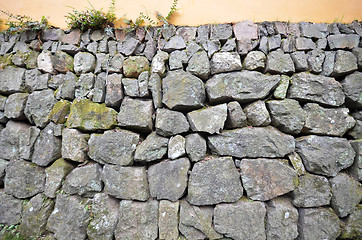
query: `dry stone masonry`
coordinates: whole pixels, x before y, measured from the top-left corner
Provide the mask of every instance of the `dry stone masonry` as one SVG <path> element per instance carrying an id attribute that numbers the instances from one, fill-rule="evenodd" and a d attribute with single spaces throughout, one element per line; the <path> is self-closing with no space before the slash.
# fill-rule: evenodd
<path id="1" fill-rule="evenodd" d="M 177 240 L 181 239 L 286 240 L 362 239 L 362 22 L 343 24 L 267 22 L 257 23 L 245 21 L 234 24 L 218 24 L 193 27 L 167 26 L 136 30 L 130 33 L 121 28 L 109 35 L 98 30 L 90 31 L 47 29 L 42 33 L 28 32 L 12 35 L 0 34 L 0 225 L 18 225 L 19 234 L 28 240 L 43 236 L 47 239 L 70 240 Z"/>

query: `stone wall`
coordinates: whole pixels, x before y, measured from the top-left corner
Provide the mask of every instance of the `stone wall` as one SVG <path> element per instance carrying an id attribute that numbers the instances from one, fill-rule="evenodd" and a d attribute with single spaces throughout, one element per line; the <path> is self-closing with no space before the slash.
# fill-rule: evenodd
<path id="1" fill-rule="evenodd" d="M 49 239 L 67 240 L 72 239 L 259 239 L 356 239 L 362 237 L 362 140 L 362 25 L 356 21 L 350 24 L 324 24 L 271 22 L 255 23 L 247 21 L 241 23 L 183 27 L 168 26 L 129 33 L 119 29 L 109 36 L 99 31 L 82 33 L 77 30 L 69 31 L 49 29 L 40 35 L 32 32 L 9 36 L 1 34 L 0 112 L 0 225 L 19 225 L 17 230 L 26 238 L 45 236 Z"/>

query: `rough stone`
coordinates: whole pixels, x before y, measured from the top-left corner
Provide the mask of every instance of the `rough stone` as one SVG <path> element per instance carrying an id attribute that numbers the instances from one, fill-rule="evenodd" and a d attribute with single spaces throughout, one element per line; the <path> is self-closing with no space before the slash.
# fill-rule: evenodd
<path id="1" fill-rule="evenodd" d="M 202 107 L 205 100 L 205 89 L 204 84 L 202 80 L 188 72 L 184 72 L 183 70 L 169 71 L 167 75 L 162 81 L 162 88 L 163 92 L 162 101 L 166 106 L 173 110 L 191 110 Z"/>
<path id="2" fill-rule="evenodd" d="M 11 160 L 5 169 L 6 173 L 4 182 L 5 188 L 5 193 L 13 196 L 17 198 L 21 198 L 22 199 L 31 197 L 39 193 L 44 191 L 45 179 L 45 174 L 44 169 L 32 163 L 27 162 L 22 160 Z"/>
<path id="3" fill-rule="evenodd" d="M 151 132 L 153 128 L 152 116 L 154 112 L 153 105 L 151 100 L 147 100 L 133 99 L 126 97 L 122 102 L 119 113 L 117 119 L 120 126 L 138 131 L 147 132 Z"/>
<path id="4" fill-rule="evenodd" d="M 186 69 L 187 71 L 204 80 L 206 80 L 209 78 L 210 72 L 210 63 L 206 52 L 205 51 L 201 51 L 194 54 L 193 55 L 190 59 L 188 63 L 188 65 Z M 171 52 L 171 54 L 170 57 L 172 54 Z"/>
<path id="5" fill-rule="evenodd" d="M 362 142 L 358 140 L 354 140 L 356 141 L 352 141 L 351 144 L 356 153 L 356 155 L 353 163 L 350 169 L 349 170 L 350 174 L 359 181 L 362 181 Z"/>
<path id="6" fill-rule="evenodd" d="M 111 130 L 104 132 L 104 134 L 92 134 L 88 142 L 89 147 L 88 154 L 91 159 L 102 164 L 113 164 L 122 166 L 131 165 L 133 162 L 133 156 L 135 152 L 139 139 L 139 135 L 135 133 L 129 131 L 123 130 Z"/>
<path id="7" fill-rule="evenodd" d="M 219 51 L 221 47 L 221 44 L 219 40 L 208 40 L 207 42 L 203 44 L 204 49 L 208 52 L 208 57 L 210 58 L 212 57 L 214 53 Z"/>
<path id="8" fill-rule="evenodd" d="M 346 105 L 350 107 L 351 108 L 355 108 L 362 109 L 362 73 L 360 72 L 355 72 L 345 77 L 345 79 L 341 82 L 346 98 Z"/>
<path id="9" fill-rule="evenodd" d="M 33 153 L 34 147 L 35 142 L 38 137 L 40 133 L 40 129 L 34 126 L 30 126 L 27 131 L 23 133 L 19 136 L 19 158 L 22 159 L 26 160 L 30 160 Z"/>
<path id="10" fill-rule="evenodd" d="M 83 134 L 77 130 L 75 129 L 69 129 L 67 128 L 63 130 L 62 135 L 62 157 L 65 159 L 77 162 L 85 162 L 88 158 L 87 153 L 88 149 L 88 145 L 87 142 L 89 138 L 89 134 Z"/>
<path id="11" fill-rule="evenodd" d="M 295 44 L 296 50 L 301 51 L 306 51 L 311 50 L 316 48 L 316 46 L 312 39 L 307 38 L 303 37 L 297 37 L 295 40 Z"/>
<path id="12" fill-rule="evenodd" d="M 155 109 L 160 108 L 163 106 L 162 103 L 162 81 L 160 76 L 156 73 L 151 73 L 149 79 L 148 84 L 148 88 L 151 94 L 154 106 Z"/>
<path id="13" fill-rule="evenodd" d="M 68 117 L 70 111 L 70 107 L 71 103 L 69 101 L 61 99 L 61 100 L 56 103 L 53 108 L 49 114 L 49 119 L 56 124 L 64 124 L 66 121 Z"/>
<path id="14" fill-rule="evenodd" d="M 61 38 L 64 33 L 62 29 L 58 29 L 49 28 L 45 29 L 44 29 L 42 37 L 43 40 L 48 41 L 57 41 Z"/>
<path id="15" fill-rule="evenodd" d="M 24 120 L 25 116 L 24 111 L 27 99 L 29 94 L 27 93 L 15 93 L 10 95 L 7 99 L 4 110 L 4 114 L 7 118 L 11 119 Z"/>
<path id="16" fill-rule="evenodd" d="M 188 59 L 185 51 L 181 51 L 177 50 L 172 52 L 171 52 L 169 56 L 169 64 L 170 70 L 182 69 L 184 64 L 186 64 Z M 208 61 L 208 58 L 207 59 Z"/>
<path id="17" fill-rule="evenodd" d="M 25 85 L 27 89 L 31 92 L 38 90 L 43 90 L 47 88 L 47 84 L 49 79 L 49 74 L 41 74 L 39 70 L 37 69 L 33 69 L 31 70 L 26 70 L 25 73 Z"/>
<path id="18" fill-rule="evenodd" d="M 148 169 L 148 177 L 150 192 L 151 197 L 158 199 L 164 199 L 172 201 L 176 201 L 181 198 L 184 194 L 187 187 L 188 176 L 188 172 L 190 168 L 190 161 L 186 158 L 181 158 L 176 160 L 170 161 L 166 160 L 154 165 L 151 165 Z"/>
<path id="19" fill-rule="evenodd" d="M 237 71 L 242 69 L 241 59 L 240 58 L 239 54 L 238 54 L 234 52 L 219 52 L 214 54 L 213 54 L 212 58 L 210 62 L 211 70 L 211 74 L 213 74 L 225 72 Z"/>
<path id="20" fill-rule="evenodd" d="M 285 75 L 281 75 L 281 80 L 275 89 L 273 94 L 274 98 L 281 100 L 282 100 L 286 98 L 288 89 L 290 84 L 290 79 L 291 78 Z"/>
<path id="21" fill-rule="evenodd" d="M 17 92 L 22 92 L 24 89 L 24 81 L 25 69 L 8 66 L 2 71 L 0 71 L 0 94 L 4 94 L 8 95 Z"/>
<path id="22" fill-rule="evenodd" d="M 99 130 L 105 130 L 111 128 L 117 124 L 117 112 L 114 110 L 105 106 L 105 104 L 100 104 L 94 103 L 87 99 L 77 99 L 72 102 L 70 113 L 66 124 L 68 128 L 76 128 L 80 130 L 86 131 Z"/>
<path id="23" fill-rule="evenodd" d="M 95 79 L 95 75 L 92 73 L 82 73 L 78 79 L 76 79 L 75 90 L 75 97 L 78 98 L 90 98 L 91 93 L 94 86 Z"/>
<path id="24" fill-rule="evenodd" d="M 266 238 L 265 228 L 266 210 L 265 204 L 261 202 L 247 200 L 244 198 L 234 203 L 226 204 L 219 204 L 215 206 L 214 213 L 214 227 L 216 231 L 232 239 L 239 240 L 256 239 L 265 240 Z"/>
<path id="25" fill-rule="evenodd" d="M 233 31 L 235 36 L 237 40 L 248 39 L 258 39 L 258 27 L 256 24 L 249 20 L 241 22 L 239 22 L 234 25 L 233 26 Z"/>
<path id="26" fill-rule="evenodd" d="M 180 205 L 178 201 L 174 202 L 166 200 L 161 200 L 159 203 L 158 223 L 159 231 L 159 238 L 162 239 L 167 239 L 174 240 L 179 239 L 179 231 L 178 227 L 179 215 L 179 205 Z"/>
<path id="27" fill-rule="evenodd" d="M 96 193 L 92 201 L 92 218 L 87 228 L 87 235 L 90 240 L 112 240 L 113 238 L 114 231 L 116 227 L 119 216 L 119 201 L 110 197 L 104 193 Z"/>
<path id="28" fill-rule="evenodd" d="M 324 51 L 319 49 L 316 49 L 309 52 L 308 53 L 308 59 L 307 59 L 309 67 L 311 72 L 314 73 L 318 74 L 322 72 L 323 68 L 324 58 L 325 60 L 325 55 Z"/>
<path id="29" fill-rule="evenodd" d="M 351 177 L 345 173 L 338 173 L 335 177 L 329 179 L 331 187 L 332 197 L 331 202 L 331 206 L 336 213 L 340 217 L 345 217 L 353 212 L 358 203 L 362 200 L 362 185 Z"/>
<path id="30" fill-rule="evenodd" d="M 165 52 L 159 50 L 155 56 L 153 58 L 151 64 L 151 71 L 152 73 L 156 73 L 161 76 L 163 77 L 166 71 L 166 67 L 165 65 L 167 60 L 169 60 L 169 54 Z"/>
<path id="31" fill-rule="evenodd" d="M 133 78 L 124 78 L 123 77 L 122 82 L 124 89 L 124 94 L 131 97 L 139 97 L 139 84 L 137 79 Z"/>
<path id="32" fill-rule="evenodd" d="M 290 55 L 294 63 L 296 72 L 300 72 L 307 71 L 309 69 L 308 60 L 308 55 L 306 54 L 302 51 L 297 51 L 299 52 L 292 52 Z"/>
<path id="33" fill-rule="evenodd" d="M 28 97 L 25 108 L 24 112 L 29 121 L 39 127 L 43 128 L 48 124 L 50 120 L 49 118 L 49 114 L 53 108 L 57 101 L 56 100 L 54 96 L 54 92 L 49 89 L 48 89 L 40 91 L 36 91 L 30 94 Z"/>
<path id="34" fill-rule="evenodd" d="M 244 68 L 248 70 L 262 70 L 265 68 L 266 60 L 266 56 L 263 52 L 259 51 L 250 51 L 246 56 L 243 63 Z"/>
<path id="35" fill-rule="evenodd" d="M 186 152 L 188 155 L 189 159 L 193 162 L 197 162 L 202 160 L 205 158 L 207 149 L 206 141 L 201 135 L 197 133 L 192 133 L 194 134 L 190 134 L 185 137 L 186 142 L 185 144 Z"/>
<path id="36" fill-rule="evenodd" d="M 134 159 L 137 162 L 150 162 L 156 160 L 161 159 L 166 155 L 168 147 L 168 139 L 160 136 L 155 133 L 157 132 L 153 132 L 147 136 L 147 138 L 138 145 L 135 152 Z"/>
<path id="37" fill-rule="evenodd" d="M 239 158 L 243 158 L 247 157 L 252 158 L 267 157 L 269 158 L 282 157 L 294 151 L 295 144 L 293 136 L 287 135 L 272 127 L 268 126 L 263 128 L 261 127 L 249 128 L 247 127 L 239 129 L 224 131 L 221 134 L 208 137 L 208 145 L 213 154 L 231 156 Z"/>
<path id="38" fill-rule="evenodd" d="M 39 69 L 40 70 L 47 73 L 55 74 L 56 72 L 56 70 L 54 68 L 54 58 L 51 52 L 45 51 L 44 51 L 38 55 L 37 60 L 37 65 Z"/>
<path id="39" fill-rule="evenodd" d="M 358 68 L 361 69 L 362 69 L 362 47 L 358 48 L 356 48 L 352 49 L 352 53 L 354 54 L 357 59 Z"/>
<path id="40" fill-rule="evenodd" d="M 335 239 L 339 236 L 341 231 L 340 226 L 340 222 L 337 216 L 332 209 L 328 208 L 300 208 L 299 211 L 299 224 L 298 222 L 299 239 L 303 240 L 312 239 Z"/>
<path id="41" fill-rule="evenodd" d="M 46 228 L 47 221 L 54 207 L 54 201 L 50 199 L 46 199 L 46 195 L 39 194 L 34 197 L 30 199 L 28 203 L 24 205 L 22 215 L 22 221 L 18 229 L 21 235 L 22 236 L 28 238 L 37 237 L 41 235 L 45 232 Z"/>
<path id="42" fill-rule="evenodd" d="M 65 73 L 69 71 L 73 71 L 73 57 L 72 57 L 66 53 L 59 50 L 57 51 L 56 51 L 53 57 L 53 66 L 56 71 L 63 73 Z"/>
<path id="43" fill-rule="evenodd" d="M 89 223 L 90 217 L 90 212 L 88 211 L 86 206 L 90 204 L 90 200 L 87 200 L 78 196 L 71 196 L 63 194 L 58 194 L 56 199 L 56 203 L 53 211 L 50 216 L 48 220 L 47 226 L 47 230 L 53 232 L 56 239 L 63 240 L 67 240 L 86 239 L 86 230 Z"/>
<path id="44" fill-rule="evenodd" d="M 347 222 L 346 222 L 341 234 L 339 237 L 342 239 L 358 239 L 362 237 L 362 225 L 361 221 L 362 217 L 362 206 L 360 203 L 358 206 L 357 204 L 356 210 L 347 218 Z"/>
<path id="45" fill-rule="evenodd" d="M 327 176 L 336 176 L 338 172 L 352 165 L 355 153 L 352 147 L 349 142 L 345 139 L 335 137 L 331 137 L 310 135 L 310 136 L 301 137 L 296 139 L 296 150 L 303 160 L 305 167 L 308 171 L 312 173 L 319 174 Z"/>
<path id="46" fill-rule="evenodd" d="M 259 100 L 259 101 L 254 102 L 247 106 L 244 110 L 245 113 L 247 118 L 247 122 L 252 126 L 266 126 L 270 124 L 271 123 L 271 119 L 269 113 L 267 109 L 264 101 Z"/>
<path id="47" fill-rule="evenodd" d="M 182 37 L 186 43 L 190 42 L 195 40 L 196 35 L 197 27 L 185 27 L 185 26 L 177 29 L 176 34 Z"/>
<path id="48" fill-rule="evenodd" d="M 96 60 L 95 56 L 90 53 L 84 52 L 78 52 L 74 57 L 74 70 L 77 74 L 84 73 L 92 72 L 95 68 L 96 64 Z"/>
<path id="49" fill-rule="evenodd" d="M 171 37 L 166 43 L 164 47 L 163 46 L 163 50 L 167 52 L 171 52 L 177 50 L 181 50 L 186 48 L 186 45 L 184 39 L 180 36 L 176 36 L 178 35 Z"/>
<path id="50" fill-rule="evenodd" d="M 22 201 L 9 195 L 4 193 L 5 192 L 0 192 L 0 222 L 1 224 L 10 225 L 15 225 L 20 223 L 21 222 L 22 208 Z"/>
<path id="51" fill-rule="evenodd" d="M 157 239 L 158 235 L 158 217 L 159 205 L 158 201 L 150 199 L 146 202 L 140 202 L 125 200 L 120 203 L 119 211 L 120 213 L 117 226 L 115 232 L 115 239 L 118 240 L 124 239 L 145 240 L 153 240 Z"/>
<path id="52" fill-rule="evenodd" d="M 58 99 L 64 99 L 73 100 L 75 97 L 75 90 L 77 79 L 75 75 L 71 72 L 67 72 L 64 76 L 63 74 L 64 81 L 59 87 L 55 94 Z"/>
<path id="53" fill-rule="evenodd" d="M 292 59 L 289 54 L 284 54 L 281 50 L 277 50 L 268 54 L 267 58 L 265 71 L 267 72 L 279 74 L 289 74 L 294 72 L 295 70 L 294 63 Z"/>
<path id="54" fill-rule="evenodd" d="M 249 102 L 255 100 L 261 99 L 267 96 L 270 92 L 270 91 L 276 87 L 280 80 L 280 76 L 275 76 L 265 75 L 261 73 L 253 71 L 240 71 L 242 72 L 223 73 L 217 74 L 210 79 L 206 83 L 206 90 L 210 103 L 213 104 L 227 101 L 232 100 L 236 100 L 241 103 Z"/>
<path id="55" fill-rule="evenodd" d="M 243 188 L 241 185 L 240 177 L 238 172 L 231 157 L 222 157 L 218 158 L 213 158 L 204 162 L 199 162 L 195 164 L 190 175 L 188 187 L 187 201 L 193 205 L 212 205 L 224 202 L 236 202 L 243 194 Z"/>
<path id="56" fill-rule="evenodd" d="M 346 75 L 358 69 L 357 62 L 357 60 L 353 53 L 352 53 L 348 51 L 338 50 L 336 53 L 335 57 L 334 68 L 332 74 L 333 76 L 338 77 Z"/>
<path id="57" fill-rule="evenodd" d="M 201 132 L 206 132 L 210 134 L 219 133 L 224 128 L 225 122 L 227 118 L 227 106 L 226 104 L 222 104 L 220 105 L 214 106 L 206 108 L 200 110 L 196 110 L 188 113 L 187 116 L 192 131 Z"/>
<path id="58" fill-rule="evenodd" d="M 325 23 L 317 23 L 301 22 L 300 24 L 300 28 L 301 36 L 307 37 L 310 38 L 325 38 L 327 34 L 327 24 Z"/>
<path id="59" fill-rule="evenodd" d="M 298 153 L 294 152 L 290 154 L 289 153 L 288 157 L 291 164 L 296 172 L 297 172 L 298 176 L 301 176 L 307 173 L 303 164 L 302 159 L 299 155 Z"/>
<path id="60" fill-rule="evenodd" d="M 180 135 L 176 135 L 176 136 L 171 137 L 168 143 L 168 158 L 171 159 L 176 159 L 185 155 L 186 153 L 185 146 L 186 142 L 184 137 Z"/>
<path id="61" fill-rule="evenodd" d="M 210 26 L 210 39 L 213 40 L 225 40 L 229 39 L 232 35 L 232 26 L 229 24 L 215 24 Z"/>
<path id="62" fill-rule="evenodd" d="M 360 36 L 359 36 L 356 34 L 339 34 L 337 35 L 331 35 L 327 37 L 328 43 L 330 49 L 352 49 L 356 47 L 358 47 Z"/>
<path id="63" fill-rule="evenodd" d="M 116 198 L 132 200 L 145 201 L 149 198 L 149 190 L 146 171 L 146 167 L 125 167 L 114 165 L 110 165 L 106 164 L 103 168 L 102 176 L 102 180 L 104 183 L 104 192 Z"/>
<path id="64" fill-rule="evenodd" d="M 292 53 L 296 51 L 295 40 L 296 42 L 296 37 L 294 36 L 288 36 L 287 38 L 283 39 L 282 43 L 281 44 L 281 48 L 284 53 Z"/>
<path id="65" fill-rule="evenodd" d="M 106 106 L 111 107 L 118 109 L 120 106 L 121 102 L 123 98 L 122 78 L 122 74 L 117 74 L 113 73 L 115 74 L 108 75 L 106 82 L 106 91 L 105 102 Z"/>
<path id="66" fill-rule="evenodd" d="M 288 198 L 284 197 L 279 197 L 271 200 L 267 203 L 266 231 L 267 239 L 275 240 L 279 239 L 280 240 L 284 240 L 295 239 L 298 235 L 298 226 L 297 228 L 298 220 L 298 210 L 293 206 Z"/>
<path id="67" fill-rule="evenodd" d="M 235 38 L 233 38 L 226 40 L 226 41 L 221 50 L 223 52 L 230 52 L 235 51 L 236 47 L 236 42 Z"/>
<path id="68" fill-rule="evenodd" d="M 168 137 L 186 132 L 189 130 L 189 124 L 185 116 L 180 112 L 169 110 L 165 108 L 159 109 L 157 109 L 156 116 L 156 124 L 155 122 L 156 133 L 162 136 Z"/>
<path id="69" fill-rule="evenodd" d="M 68 174 L 74 169 L 73 165 L 64 160 L 65 159 L 59 158 L 61 159 L 56 160 L 53 164 L 45 169 L 46 178 L 46 182 L 44 192 L 45 195 L 50 198 L 55 198 L 56 196 L 57 191 L 62 187 L 62 183 Z"/>
<path id="70" fill-rule="evenodd" d="M 257 159 L 243 159 L 240 164 L 241 174 L 241 178 L 248 197 L 254 200 L 266 201 L 294 190 L 297 184 L 298 180 L 296 172 L 290 167 L 281 160 L 275 159 L 266 159 L 261 158 Z"/>
<path id="71" fill-rule="evenodd" d="M 332 78 L 319 75 L 315 75 L 308 73 L 300 73 L 293 75 L 291 85 L 289 88 L 289 92 L 288 97 L 295 99 L 299 101 L 309 101 L 319 103 L 323 105 L 334 107 L 339 106 L 343 104 L 345 99 L 341 84 Z"/>
<path id="72" fill-rule="evenodd" d="M 139 46 L 140 42 L 136 39 L 132 37 L 128 37 L 130 38 L 126 38 L 123 42 L 119 42 L 118 44 L 117 51 L 127 56 L 132 55 L 138 46 Z"/>
<path id="73" fill-rule="evenodd" d="M 349 130 L 355 126 L 355 120 L 349 114 L 349 108 L 324 108 L 314 103 L 307 103 L 304 107 L 306 114 L 306 121 L 303 129 L 303 133 L 312 134 L 333 136 L 337 136 L 341 137 Z"/>
<path id="74" fill-rule="evenodd" d="M 137 78 L 142 72 L 150 70 L 149 69 L 149 62 L 147 58 L 142 56 L 131 56 L 125 60 L 123 64 L 123 71 L 125 76 L 131 78 Z"/>
<path id="75" fill-rule="evenodd" d="M 232 101 L 227 104 L 227 111 L 228 115 L 227 118 L 225 125 L 229 129 L 246 127 L 247 125 L 247 119 L 246 115 L 240 105 L 237 101 Z"/>
<path id="76" fill-rule="evenodd" d="M 277 34 L 279 35 L 275 35 L 268 38 L 268 47 L 269 51 L 270 51 L 280 48 L 281 44 L 281 35 Z"/>

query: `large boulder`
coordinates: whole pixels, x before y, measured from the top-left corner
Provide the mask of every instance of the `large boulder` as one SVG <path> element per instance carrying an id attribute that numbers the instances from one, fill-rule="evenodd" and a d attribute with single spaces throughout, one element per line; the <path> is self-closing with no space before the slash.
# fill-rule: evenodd
<path id="1" fill-rule="evenodd" d="M 259 127 L 251 128 L 246 127 L 239 129 L 223 131 L 221 134 L 210 136 L 208 138 L 208 145 L 212 152 L 213 153 L 219 155 L 225 155 L 240 158 L 251 157 L 249 158 L 268 157 L 272 158 L 277 157 L 282 157 L 294 151 L 295 144 L 292 136 L 283 133 L 273 127 L 269 126 L 264 128 Z"/>
<path id="2" fill-rule="evenodd" d="M 4 69 L 4 70 L 0 71 L 0 94 L 7 94 L 5 95 L 11 94 L 17 92 L 21 92 L 25 90 L 24 87 L 24 81 L 25 69 L 21 68 L 11 67 L 13 66 L 9 66 Z"/>
<path id="3" fill-rule="evenodd" d="M 350 107 L 351 108 L 355 108 L 362 109 L 362 73 L 360 72 L 355 72 L 345 77 L 345 79 L 341 81 L 342 86 L 344 92 L 346 96 L 346 105 Z"/>
<path id="4" fill-rule="evenodd" d="M 199 162 L 195 164 L 190 175 L 188 187 L 187 201 L 194 205 L 212 205 L 223 202 L 235 202 L 243 195 L 243 188 L 242 188 L 239 174 L 231 157 L 222 157 L 220 158 L 213 158 L 204 162 Z"/>
<path id="5" fill-rule="evenodd" d="M 187 114 L 187 117 L 190 124 L 191 129 L 196 132 L 205 132 L 210 134 L 219 133 L 224 128 L 225 122 L 227 118 L 227 106 L 226 104 L 223 104 L 219 105 L 206 108 L 199 110 L 195 110 Z"/>
<path id="6" fill-rule="evenodd" d="M 168 137 L 171 136 L 186 132 L 189 130 L 189 124 L 184 114 L 180 112 L 176 111 L 169 110 L 165 108 L 161 108 L 163 109 L 157 109 L 156 116 L 156 124 L 155 122 L 156 133 L 162 136 Z"/>
<path id="7" fill-rule="evenodd" d="M 294 190 L 298 183 L 298 178 L 297 174 L 294 169 L 289 166 L 280 159 L 266 159 L 260 158 L 258 159 L 243 159 L 240 164 L 241 176 L 243 186 L 246 191 L 248 197 L 254 200 L 266 201 L 273 198 L 284 194 Z"/>
<path id="8" fill-rule="evenodd" d="M 209 100 L 211 104 L 232 100 L 236 100 L 243 103 L 264 98 L 276 87 L 280 80 L 280 76 L 265 75 L 261 73 L 254 71 L 242 71 L 240 72 L 222 73 L 214 75 L 213 77 L 206 82 L 206 90 Z"/>
<path id="9" fill-rule="evenodd" d="M 355 156 L 355 152 L 350 144 L 347 140 L 342 138 L 322 136 L 311 135 L 302 137 L 296 139 L 296 150 L 302 158 L 305 167 L 308 171 L 312 173 L 319 174 L 327 176 L 336 176 L 338 172 L 352 165 Z"/>

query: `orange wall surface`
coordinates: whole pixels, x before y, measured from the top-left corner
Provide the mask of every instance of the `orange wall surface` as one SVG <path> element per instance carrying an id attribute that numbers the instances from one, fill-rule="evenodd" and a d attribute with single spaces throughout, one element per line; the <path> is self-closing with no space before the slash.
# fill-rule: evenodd
<path id="1" fill-rule="evenodd" d="M 193 26 L 197 25 L 206 24 L 236 22 L 244 20 L 251 20 L 255 22 L 270 21 L 284 21 L 297 22 L 301 21 L 320 22 L 350 22 L 354 20 L 362 21 L 362 0 L 179 0 L 177 6 L 178 10 L 171 20 L 172 23 L 178 25 L 189 25 Z M 27 15 L 35 19 L 40 20 L 43 15 L 48 18 L 52 25 L 66 29 L 67 27 L 65 15 L 71 11 L 71 7 L 82 10 L 90 6 L 87 0 L 0 0 L 0 9 L 16 14 Z M 173 0 L 117 0 L 116 5 L 116 13 L 118 18 L 126 17 L 133 20 L 138 16 L 140 12 L 147 12 L 155 20 L 154 12 L 159 11 L 162 15 L 167 15 Z M 96 9 L 102 8 L 107 11 L 111 1 L 109 0 L 89 0 Z M 1 13 L 0 18 L 7 19 L 5 15 Z"/>

